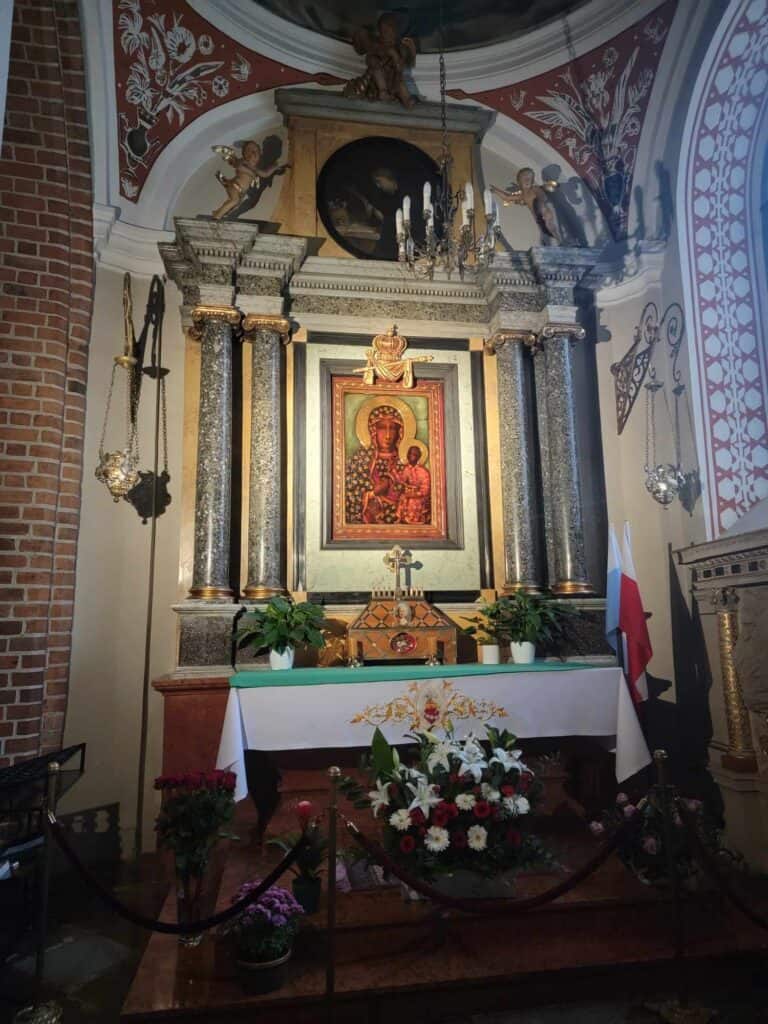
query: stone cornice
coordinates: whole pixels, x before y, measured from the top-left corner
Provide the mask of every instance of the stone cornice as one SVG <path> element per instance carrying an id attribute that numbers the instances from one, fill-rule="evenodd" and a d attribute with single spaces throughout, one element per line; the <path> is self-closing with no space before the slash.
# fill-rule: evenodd
<path id="1" fill-rule="evenodd" d="M 679 563 L 690 568 L 693 587 L 696 592 L 751 585 L 759 583 L 768 583 L 768 529 L 762 529 L 753 532 L 715 540 L 681 549 L 676 552 Z"/>

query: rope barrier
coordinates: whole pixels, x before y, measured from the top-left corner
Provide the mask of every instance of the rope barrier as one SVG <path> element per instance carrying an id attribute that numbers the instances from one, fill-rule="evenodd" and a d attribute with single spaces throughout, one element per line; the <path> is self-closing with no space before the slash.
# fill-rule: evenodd
<path id="1" fill-rule="evenodd" d="M 730 881 L 725 875 L 722 868 L 703 843 L 696 829 L 693 816 L 680 798 L 676 796 L 675 800 L 678 812 L 685 827 L 696 856 L 700 863 L 734 905 L 738 909 L 754 924 L 764 930 L 768 930 L 768 920 L 748 906 L 732 885 Z"/>
<path id="2" fill-rule="evenodd" d="M 562 881 L 545 892 L 535 896 L 519 899 L 505 897 L 469 899 L 451 897 L 407 872 L 393 862 L 381 845 L 368 838 L 351 822 L 343 818 L 348 831 L 359 845 L 381 866 L 418 893 L 448 908 L 467 913 L 476 913 L 495 909 L 494 916 L 509 916 L 530 910 L 559 898 L 597 870 L 617 848 L 623 835 L 624 828 L 620 829 L 592 858 Z"/>
<path id="3" fill-rule="evenodd" d="M 118 900 L 90 871 L 82 862 L 71 846 L 61 825 L 53 814 L 49 813 L 50 831 L 64 854 L 81 877 L 111 909 L 135 925 L 156 932 L 175 935 L 207 931 L 233 918 L 247 906 L 257 901 L 285 872 L 295 861 L 307 842 L 306 836 L 302 836 L 297 843 L 252 892 L 226 909 L 207 918 L 183 924 L 175 924 L 158 921 L 135 912 Z"/>

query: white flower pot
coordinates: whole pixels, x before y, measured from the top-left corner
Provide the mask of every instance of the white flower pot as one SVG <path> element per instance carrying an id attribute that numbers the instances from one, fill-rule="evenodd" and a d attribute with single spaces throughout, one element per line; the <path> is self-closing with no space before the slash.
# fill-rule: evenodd
<path id="1" fill-rule="evenodd" d="M 294 660 L 294 649 L 288 646 L 283 653 L 279 653 L 275 650 L 271 650 L 269 656 L 271 669 L 276 670 L 292 669 Z"/>
<path id="2" fill-rule="evenodd" d="M 500 664 L 500 650 L 499 645 L 482 644 L 478 645 L 479 659 L 481 664 Z"/>
<path id="3" fill-rule="evenodd" d="M 530 664 L 534 662 L 535 658 L 535 645 L 530 642 L 515 643 L 513 641 L 510 645 L 511 660 L 514 664 Z"/>

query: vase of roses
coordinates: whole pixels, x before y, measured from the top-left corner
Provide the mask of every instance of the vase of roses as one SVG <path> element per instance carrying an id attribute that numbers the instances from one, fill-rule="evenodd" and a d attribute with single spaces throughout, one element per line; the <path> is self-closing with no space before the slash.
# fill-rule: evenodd
<path id="1" fill-rule="evenodd" d="M 294 861 L 292 887 L 293 895 L 308 915 L 316 913 L 319 908 L 321 892 L 321 882 L 320 873 L 326 861 L 328 845 L 327 839 L 323 836 L 314 807 L 310 801 L 302 800 L 296 805 L 295 812 L 301 831 L 269 839 L 266 844 L 276 846 L 287 855 L 295 846 L 303 835 L 305 841 Z"/>
<path id="2" fill-rule="evenodd" d="M 664 805 L 659 788 L 653 786 L 647 795 L 635 803 L 623 791 L 617 795 L 614 805 L 603 813 L 600 820 L 590 823 L 590 829 L 596 838 L 613 837 L 621 828 L 621 835 L 617 851 L 622 861 L 644 885 L 669 886 L 671 862 L 683 889 L 692 891 L 700 888 L 704 880 L 704 872 L 694 853 L 686 828 L 674 801 L 670 800 L 670 827 L 665 828 Z M 685 799 L 684 803 L 697 836 L 705 848 L 716 857 L 733 862 L 735 856 L 723 846 L 721 830 L 702 802 L 696 799 Z"/>
<path id="3" fill-rule="evenodd" d="M 276 885 L 269 888 L 264 894 L 245 906 L 241 912 L 221 927 L 220 934 L 230 939 L 233 943 L 237 967 L 244 983 L 251 993 L 265 993 L 277 989 L 284 983 L 296 933 L 304 910 L 288 890 Z M 233 903 L 243 900 L 260 885 L 260 879 L 254 879 L 243 884 L 231 899 Z"/>
<path id="4" fill-rule="evenodd" d="M 403 760 L 378 729 L 372 740 L 370 790 L 346 778 L 341 787 L 359 808 L 369 807 L 376 818 L 383 819 L 383 846 L 394 866 L 445 889 L 456 889 L 445 878 L 495 879 L 495 895 L 509 895 L 510 882 L 516 871 L 548 860 L 540 841 L 530 833 L 525 824 L 542 790 L 531 769 L 523 762 L 513 734 L 487 726 L 484 738 L 471 733 L 459 740 L 451 731 L 441 736 L 426 731 L 415 734 L 413 756 Z M 470 894 L 489 895 L 488 891 L 479 892 L 475 883 Z"/>
<path id="5" fill-rule="evenodd" d="M 213 848 L 220 839 L 229 836 L 221 830 L 231 820 L 234 813 L 234 794 L 236 775 L 232 771 L 213 771 L 161 776 L 155 780 L 155 788 L 162 792 L 162 805 L 155 824 L 158 847 L 172 851 L 175 870 L 178 920 L 180 924 L 188 925 L 202 918 L 205 874 Z M 180 935 L 179 940 L 183 946 L 198 946 L 203 936 L 201 932 L 188 931 Z"/>

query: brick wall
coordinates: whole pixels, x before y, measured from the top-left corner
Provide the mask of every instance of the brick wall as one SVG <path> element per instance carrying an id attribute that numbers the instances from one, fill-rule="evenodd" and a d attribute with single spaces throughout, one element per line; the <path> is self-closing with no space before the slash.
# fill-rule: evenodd
<path id="1" fill-rule="evenodd" d="M 59 0 L 15 0 L 5 123 L 0 164 L 0 766 L 60 745 L 67 699 L 81 482 L 87 364 L 93 286 L 91 173 L 83 53 L 77 3 Z"/>

